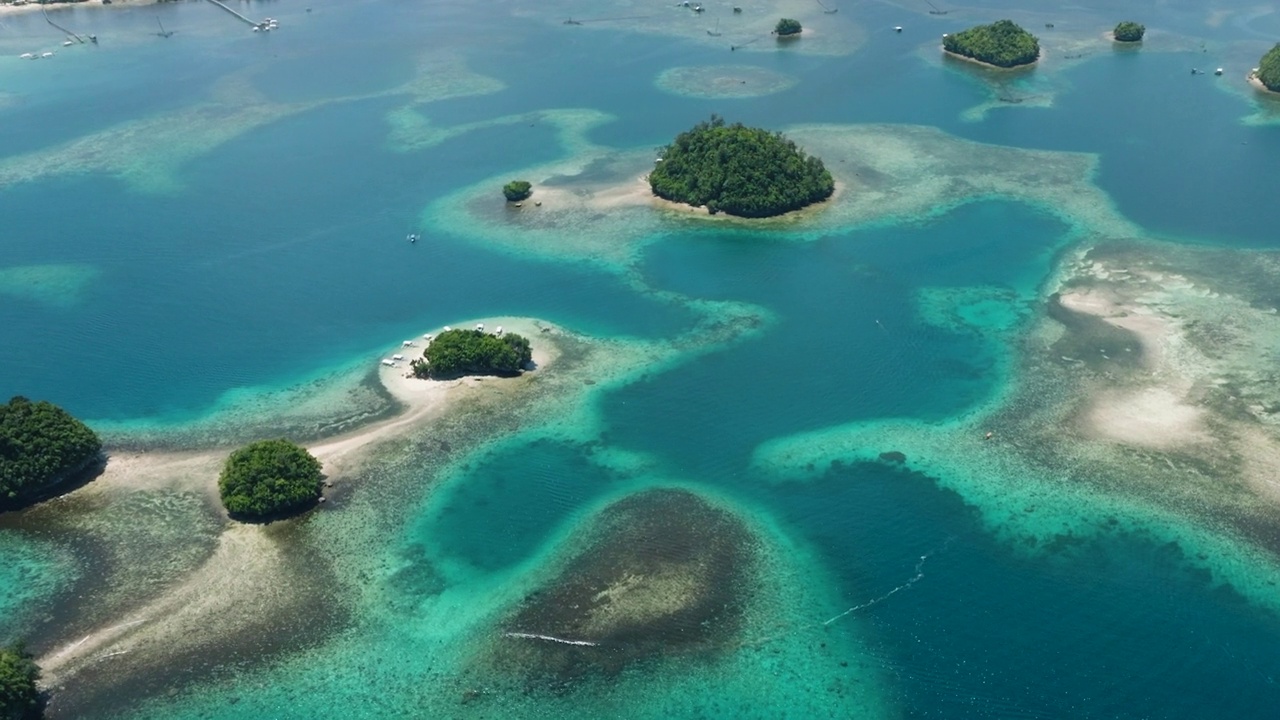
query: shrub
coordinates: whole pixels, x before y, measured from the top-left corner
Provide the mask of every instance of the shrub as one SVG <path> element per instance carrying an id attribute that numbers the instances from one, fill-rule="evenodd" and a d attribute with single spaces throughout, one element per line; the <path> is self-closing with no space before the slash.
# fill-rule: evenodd
<path id="1" fill-rule="evenodd" d="M 1280 42 L 1261 58 L 1256 76 L 1269 90 L 1280 92 Z"/>
<path id="2" fill-rule="evenodd" d="M 18 395 L 0 407 L 0 506 L 20 504 L 35 497 L 40 492 L 63 481 L 80 472 L 100 456 L 102 442 L 92 430 L 61 408 L 46 401 L 33 402 Z"/>
<path id="3" fill-rule="evenodd" d="M 788 18 L 784 18 L 779 20 L 775 27 L 775 33 L 780 37 L 799 35 L 802 31 L 802 25 L 796 20 Z"/>
<path id="4" fill-rule="evenodd" d="M 745 217 L 765 217 L 778 215 L 827 199 L 834 190 L 834 180 L 819 158 L 808 156 L 782 134 L 736 124 L 726 126 L 722 118 L 714 116 L 677 136 L 673 143 L 660 151 L 663 159 L 648 176 L 651 189 L 658 197 L 695 206 L 705 206 L 712 214 L 719 212 Z"/>
<path id="5" fill-rule="evenodd" d="M 1113 36 L 1117 41 L 1126 42 L 1134 42 L 1141 41 L 1145 33 L 1145 26 L 1135 22 L 1129 21 L 1123 21 L 1118 23 L 1113 32 Z"/>
<path id="6" fill-rule="evenodd" d="M 529 182 L 521 180 L 508 182 L 503 188 L 503 193 L 507 200 L 512 202 L 521 201 L 528 198 L 532 193 L 532 187 Z"/>
<path id="7" fill-rule="evenodd" d="M 309 506 L 320 497 L 322 485 L 321 463 L 304 448 L 285 439 L 258 441 L 233 452 L 227 460 L 219 480 L 219 491 L 224 506 L 233 517 L 250 518 L 264 518 L 277 516 Z"/>
<path id="8" fill-rule="evenodd" d="M 514 333 L 509 333 L 499 336 L 476 330 L 452 329 L 441 333 L 434 338 L 423 353 L 423 359 L 414 361 L 412 365 L 415 375 L 419 377 L 456 377 L 464 375 L 517 375 L 532 359 L 530 343 L 526 338 Z"/>
<path id="9" fill-rule="evenodd" d="M 43 704 L 37 685 L 40 675 L 40 669 L 20 643 L 10 647 L 0 648 L 0 720 L 25 720 L 41 717 Z"/>
<path id="10" fill-rule="evenodd" d="M 947 35 L 944 39 L 944 47 L 947 51 L 999 67 L 1012 67 L 1036 62 L 1039 56 L 1039 46 L 1037 38 L 1009 20 L 1001 20 L 989 25 L 977 26 L 958 33 Z"/>

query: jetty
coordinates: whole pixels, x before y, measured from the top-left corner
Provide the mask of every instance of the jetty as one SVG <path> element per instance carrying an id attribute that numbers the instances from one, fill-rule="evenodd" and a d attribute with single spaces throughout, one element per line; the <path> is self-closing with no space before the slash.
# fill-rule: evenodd
<path id="1" fill-rule="evenodd" d="M 220 0 L 207 0 L 211 3 L 216 5 L 248 25 L 256 31 L 260 31 L 272 29 L 276 26 L 274 22 L 269 19 L 262 21 L 255 21 L 229 6 Z"/>
<path id="2" fill-rule="evenodd" d="M 69 37 L 73 37 L 80 43 L 84 45 L 85 41 L 81 36 L 70 30 L 56 23 L 51 19 L 43 6 L 41 8 L 44 17 L 49 24 Z"/>

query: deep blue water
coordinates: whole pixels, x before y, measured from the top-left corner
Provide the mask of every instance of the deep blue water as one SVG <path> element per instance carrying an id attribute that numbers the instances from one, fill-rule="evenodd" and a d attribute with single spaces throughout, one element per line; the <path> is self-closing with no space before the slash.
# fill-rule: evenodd
<path id="1" fill-rule="evenodd" d="M 656 475 L 742 498 L 818 551 L 827 583 L 852 607 L 911 579 L 921 555 L 930 554 L 920 581 L 856 617 L 905 717 L 1270 717 L 1280 704 L 1280 621 L 1187 569 L 1177 550 L 1137 537 L 1062 543 L 1033 559 L 984 533 L 973 510 L 926 478 L 878 467 L 848 466 L 812 484 L 773 486 L 748 467 L 751 450 L 770 439 L 860 419 L 907 417 L 939 420 L 968 409 L 1000 390 L 1009 349 L 998 336 L 946 330 L 922 322 L 915 303 L 923 288 L 980 286 L 1033 294 L 1068 238 L 1068 228 L 1040 210 L 992 199 L 916 224 L 853 229 L 803 244 L 747 232 L 682 231 L 650 245 L 636 270 L 649 286 L 693 297 L 758 303 L 777 317 L 764 335 L 652 375 L 603 397 L 600 447 L 639 452 L 657 463 Z M 461 187 L 560 156 L 550 127 L 503 127 L 469 133 L 426 150 L 401 154 L 388 149 L 386 115 L 405 99 L 381 96 L 331 104 L 259 127 L 177 167 L 177 191 L 149 195 L 114 177 L 82 173 L 0 189 L 0 266 L 85 263 L 101 271 L 70 308 L 0 295 L 0 392 L 48 398 L 89 419 L 190 418 L 238 386 L 283 384 L 461 318 L 503 314 L 538 316 L 596 335 L 664 338 L 686 330 L 694 314 L 598 270 L 490 251 L 463 242 L 458 228 L 417 226 L 423 207 Z M 590 107 L 618 118 L 591 133 L 594 141 L 619 147 L 655 146 L 709 113 L 772 127 L 811 122 L 924 124 L 987 143 L 1099 154 L 1098 182 L 1125 215 L 1154 234 L 1237 246 L 1276 247 L 1265 208 L 1277 193 L 1280 128 L 1242 126 L 1251 104 L 1186 69 L 1215 65 L 1218 53 L 1102 53 L 1052 76 L 1052 109 L 998 108 L 976 123 L 960 117 L 989 94 L 969 70 L 921 61 L 920 42 L 956 27 L 959 20 L 912 14 L 904 36 L 888 31 L 906 12 L 880 3 L 845 8 L 868 25 L 867 45 L 852 56 L 825 59 L 791 52 L 742 54 L 669 39 L 547 24 L 462 4 L 429 3 L 426 10 L 371 0 L 346 11 L 326 6 L 269 38 L 249 38 L 204 3 L 77 21 L 101 24 L 102 47 L 37 63 L 0 65 L 0 77 L 22 100 L 0 109 L 0 156 L 19 155 L 204 100 L 225 74 L 240 69 L 268 99 L 291 103 L 385 91 L 412 76 L 418 50 L 461 51 L 473 70 L 505 81 L 502 93 L 440 101 L 418 109 L 442 127 L 534 110 Z M 418 530 L 437 543 L 434 552 L 495 573 L 535 555 L 569 518 L 620 482 L 579 447 L 546 442 L 515 446 L 464 470 L 422 512 Z M 755 100 L 711 101 L 666 95 L 652 81 L 669 66 L 751 63 L 799 77 L 793 89 Z M 1206 27 L 1202 3 L 1126 3 L 1105 13 L 1140 12 L 1154 25 L 1223 43 L 1280 32 L 1278 13 Z M 24 52 L 23 33 L 55 45 L 38 20 L 9 20 L 3 51 Z M 112 44 L 108 33 L 149 33 L 154 11 L 180 32 L 169 40 Z M 479 50 L 462 41 L 481 33 L 487 40 Z M 414 247 L 402 241 L 411 229 L 424 234 Z M 263 685 L 286 681 L 264 670 Z"/>

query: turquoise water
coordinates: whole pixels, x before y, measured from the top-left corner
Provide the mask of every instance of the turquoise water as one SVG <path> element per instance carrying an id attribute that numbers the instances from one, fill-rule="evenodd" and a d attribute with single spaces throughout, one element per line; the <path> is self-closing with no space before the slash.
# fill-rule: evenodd
<path id="1" fill-rule="evenodd" d="M 878 464 L 842 464 L 812 483 L 777 484 L 751 458 L 768 441 L 848 423 L 898 418 L 943 422 L 999 397 L 1016 377 L 1015 358 L 1046 281 L 1083 231 L 1056 214 L 993 194 L 930 218 L 889 219 L 801 241 L 799 232 L 673 223 L 649 239 L 633 265 L 593 264 L 476 243 L 466 228 L 433 221 L 432 204 L 455 191 L 565 157 L 554 126 L 539 119 L 470 130 L 408 152 L 395 145 L 391 117 L 408 106 L 441 129 L 542 110 L 595 110 L 613 118 L 587 135 L 600 146 L 649 150 L 711 112 L 773 128 L 806 123 L 915 123 L 988 144 L 1097 154 L 1095 182 L 1144 233 L 1232 247 L 1277 247 L 1266 212 L 1277 191 L 1280 128 L 1241 123 L 1256 103 L 1221 79 L 1187 72 L 1247 58 L 1280 28 L 1280 13 L 1233 12 L 1211 25 L 1201 5 L 1084 7 L 1022 19 L 1085 42 L 1100 19 L 1129 12 L 1178 41 L 1152 38 L 1140 53 L 1088 46 L 1087 56 L 1009 80 L 937 62 L 926 39 L 1010 9 L 995 1 L 942 18 L 884 3 L 844 7 L 828 26 L 816 11 L 805 23 L 834 34 L 862 24 L 867 42 L 851 55 L 825 56 L 753 45 L 732 54 L 697 31 L 680 36 L 627 33 L 625 21 L 565 27 L 560 19 L 642 15 L 621 6 L 358 2 L 329 7 L 286 0 L 244 6 L 282 18 L 282 29 L 259 38 L 207 3 L 66 13 L 67 23 L 99 33 L 100 46 L 63 48 L 38 15 L 0 16 L 0 218 L 0 392 L 47 398 L 126 437 L 128 427 L 179 427 L 213 417 L 228 398 L 283 389 L 373 360 L 402 339 L 478 316 L 529 315 L 614 343 L 620 358 L 648 347 L 666 352 L 613 383 L 557 387 L 543 417 L 480 415 L 446 420 L 378 453 L 324 511 L 269 533 L 323 589 L 324 626 L 268 625 L 251 640 L 219 636 L 129 665 L 91 664 L 58 681 L 50 709 L 55 717 L 322 717 L 339 707 L 350 717 L 1268 717 L 1280 701 L 1280 618 L 1190 565 L 1181 548 L 1132 533 L 1085 539 L 1065 533 L 1033 556 L 991 534 L 975 509 L 931 478 Z M 544 688 L 503 663 L 502 622 L 599 538 L 596 522 L 616 503 L 653 487 L 691 489 L 750 533 L 757 578 L 723 590 L 744 606 L 736 634 L 705 647 L 646 658 L 613 675 Z M 0 520 L 0 642 L 25 636 L 42 656 L 79 639 L 98 597 L 122 598 L 116 580 L 97 578 L 87 543 L 137 543 L 140 530 L 96 525 L 92 539 L 71 529 L 93 517 L 93 503 L 68 502 Z M 667 68 L 749 63 L 799 79 L 791 89 L 758 98 L 713 101 L 667 94 L 653 82 Z M 761 329 L 734 342 L 664 345 L 708 318 L 706 300 L 760 309 Z M 173 540 L 174 519 L 158 542 L 176 558 L 137 600 L 142 605 L 202 563 L 207 546 Z M 1043 107 L 998 106 L 974 118 L 991 93 L 1053 99 Z M 650 8 L 685 32 L 687 10 Z M 31 63 L 15 56 L 48 46 L 59 56 Z M 174 37 L 153 37 L 157 14 Z"/>

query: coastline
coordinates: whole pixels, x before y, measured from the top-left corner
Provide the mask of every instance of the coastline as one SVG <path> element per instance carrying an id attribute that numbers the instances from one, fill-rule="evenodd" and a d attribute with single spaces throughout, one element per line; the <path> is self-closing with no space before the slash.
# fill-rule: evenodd
<path id="1" fill-rule="evenodd" d="M 115 0 L 109 4 L 105 4 L 100 0 L 89 0 L 85 2 L 71 2 L 44 4 L 33 2 L 23 5 L 16 5 L 8 4 L 0 5 L 0 16 L 11 14 L 19 14 L 39 11 L 43 8 L 47 11 L 54 11 L 63 9 L 82 8 L 96 8 L 125 9 L 133 7 L 143 7 L 158 4 L 163 0 Z"/>
<path id="2" fill-rule="evenodd" d="M 264 618 L 243 608 L 289 607 L 301 601 L 279 582 L 281 577 L 303 583 L 301 561 L 285 554 L 276 538 L 280 523 L 264 525 L 227 522 L 217 492 L 217 478 L 228 452 L 227 448 L 182 452 L 130 452 L 109 454 L 104 474 L 66 497 L 108 500 L 139 491 L 183 491 L 200 495 L 223 524 L 211 555 L 158 595 L 146 597 L 77 641 L 59 643 L 38 660 L 45 674 L 44 687 L 56 688 L 78 673 L 108 658 L 124 655 L 119 669 L 126 674 L 144 671 L 137 665 L 160 661 L 149 653 L 131 653 L 149 647 L 163 647 L 170 653 L 192 651 L 215 639 L 206 632 L 211 617 L 220 617 L 219 636 L 252 631 Z M 363 480 L 354 472 L 374 447 L 403 436 L 444 415 L 460 401 L 483 389 L 486 395 L 519 393 L 536 373 L 554 365 L 562 352 L 555 338 L 563 331 L 553 324 L 527 318 L 497 317 L 469 321 L 526 335 L 531 340 L 534 370 L 513 378 L 465 377 L 447 381 L 417 379 L 406 373 L 407 365 L 380 368 L 379 379 L 403 407 L 398 414 L 358 429 L 306 444 L 309 451 L 322 461 L 327 489 Z"/>
<path id="3" fill-rule="evenodd" d="M 1009 67 L 1005 67 L 988 63 L 980 60 L 949 51 L 944 46 L 941 49 L 945 56 L 958 60 L 974 64 L 981 67 L 993 70 L 1002 71 L 1015 71 L 1037 67 L 1044 58 L 1045 52 L 1042 47 L 1034 62 L 1029 63 L 1025 63 Z"/>
<path id="4" fill-rule="evenodd" d="M 1273 96 L 1280 97 L 1280 91 L 1273 90 L 1269 88 L 1259 79 L 1255 73 L 1251 72 L 1247 75 L 1247 82 L 1258 91 Z"/>

